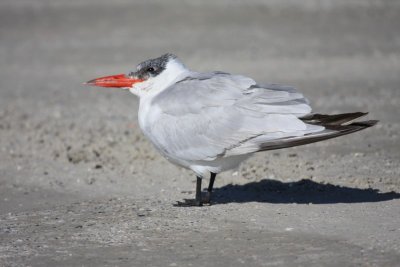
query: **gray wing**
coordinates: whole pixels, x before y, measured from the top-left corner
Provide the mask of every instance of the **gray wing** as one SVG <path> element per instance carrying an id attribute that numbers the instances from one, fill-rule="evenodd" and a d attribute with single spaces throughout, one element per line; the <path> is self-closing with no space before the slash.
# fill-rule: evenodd
<path id="1" fill-rule="evenodd" d="M 293 136 L 301 136 L 311 132 L 320 131 L 325 128 L 306 124 L 298 118 L 310 113 L 311 109 L 306 99 L 292 87 L 270 84 L 259 85 L 252 79 L 242 76 L 219 73 L 210 73 L 194 74 L 178 82 L 165 90 L 153 99 L 153 104 L 160 110 L 160 114 L 151 127 L 151 132 L 157 140 L 157 145 L 169 155 L 177 158 L 189 160 L 212 160 L 216 158 L 255 152 L 262 148 L 262 144 L 270 140 Z"/>

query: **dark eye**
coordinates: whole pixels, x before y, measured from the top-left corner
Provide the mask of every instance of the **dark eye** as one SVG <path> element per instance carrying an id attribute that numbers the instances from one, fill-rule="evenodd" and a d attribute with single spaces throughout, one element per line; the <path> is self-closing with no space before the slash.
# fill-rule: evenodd
<path id="1" fill-rule="evenodd" d="M 148 67 L 150 68 L 147 68 L 147 72 L 153 72 L 156 70 L 152 67 Z"/>

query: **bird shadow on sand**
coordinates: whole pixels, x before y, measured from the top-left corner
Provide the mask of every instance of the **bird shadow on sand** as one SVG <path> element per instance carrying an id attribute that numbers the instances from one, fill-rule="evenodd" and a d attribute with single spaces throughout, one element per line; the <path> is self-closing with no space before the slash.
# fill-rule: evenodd
<path id="1" fill-rule="evenodd" d="M 234 185 L 230 184 L 219 188 L 214 189 L 212 199 L 213 205 L 218 204 L 237 203 L 256 202 L 260 202 L 281 204 L 288 203 L 309 204 L 307 203 L 320 204 L 349 203 L 377 202 L 391 200 L 400 198 L 400 194 L 396 192 L 391 192 L 383 193 L 376 189 L 361 189 L 322 183 L 318 183 L 308 179 L 304 179 L 296 182 L 284 182 L 268 179 L 264 179 L 256 182 L 252 182 L 242 185 Z"/>

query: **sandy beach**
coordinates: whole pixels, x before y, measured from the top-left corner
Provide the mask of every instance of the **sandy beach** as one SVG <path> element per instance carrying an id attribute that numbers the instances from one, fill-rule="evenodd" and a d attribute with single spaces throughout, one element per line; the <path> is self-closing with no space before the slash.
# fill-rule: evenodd
<path id="1" fill-rule="evenodd" d="M 0 266 L 400 266 L 400 53 L 400 2 L 395 0 L 281 1 L 204 1 L 200 3 L 187 1 L 23 0 L 3 0 L 0 4 Z M 369 111 L 367 118 L 381 121 L 375 127 L 351 135 L 301 147 L 258 153 L 236 169 L 219 175 L 216 180 L 213 205 L 193 208 L 174 207 L 175 202 L 194 196 L 195 176 L 190 171 L 177 167 L 161 157 L 141 132 L 137 120 L 138 98 L 126 91 L 83 86 L 83 82 L 99 76 L 128 72 L 145 59 L 157 57 L 166 52 L 174 53 L 190 68 L 200 71 L 220 70 L 250 76 L 258 81 L 295 85 L 310 101 L 316 113 Z"/>

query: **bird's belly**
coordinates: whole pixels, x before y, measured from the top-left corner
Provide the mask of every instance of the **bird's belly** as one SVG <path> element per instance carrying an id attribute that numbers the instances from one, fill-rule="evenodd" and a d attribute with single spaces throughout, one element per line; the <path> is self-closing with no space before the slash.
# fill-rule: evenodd
<path id="1" fill-rule="evenodd" d="M 203 176 L 207 174 L 209 172 L 218 173 L 229 170 L 237 168 L 240 164 L 242 162 L 247 159 L 252 155 L 250 154 L 246 154 L 242 155 L 239 155 L 227 157 L 217 158 L 213 160 L 209 161 L 193 161 L 188 163 L 190 164 L 189 168 L 199 175 Z"/>
<path id="2" fill-rule="evenodd" d="M 175 164 L 192 170 L 199 175 L 203 176 L 210 172 L 218 173 L 238 167 L 240 163 L 250 157 L 250 154 L 230 156 L 228 157 L 220 157 L 210 160 L 191 160 L 178 155 L 179 150 L 171 149 L 173 146 L 166 133 L 162 127 L 157 127 L 159 126 L 158 122 L 162 113 L 160 109 L 155 106 L 151 106 L 146 103 L 140 103 L 138 119 L 140 127 L 145 135 L 162 155 L 171 162 Z"/>

